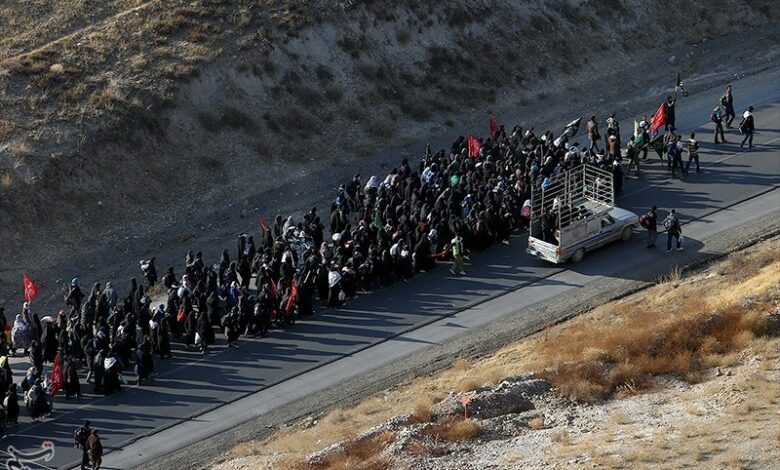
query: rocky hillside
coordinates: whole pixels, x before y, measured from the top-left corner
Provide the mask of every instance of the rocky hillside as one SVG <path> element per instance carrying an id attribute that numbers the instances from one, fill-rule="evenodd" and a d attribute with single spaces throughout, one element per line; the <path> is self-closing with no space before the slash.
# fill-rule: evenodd
<path id="1" fill-rule="evenodd" d="M 433 131 L 450 128 L 468 117 L 522 107 L 562 89 L 591 96 L 595 90 L 582 89 L 584 82 L 614 75 L 620 67 L 641 64 L 643 55 L 679 44 L 696 43 L 747 27 L 770 32 L 770 39 L 778 43 L 773 27 L 780 14 L 771 0 L 674 0 L 652 8 L 637 0 L 465 0 L 442 2 L 354 0 L 195 0 L 79 0 L 9 1 L 0 4 L 0 181 L 0 244 L 32 260 L 41 240 L 75 254 L 89 244 L 104 243 L 172 218 L 233 203 L 246 194 L 259 194 L 296 179 L 304 179 L 336 165 L 343 168 L 382 147 L 429 136 Z"/>

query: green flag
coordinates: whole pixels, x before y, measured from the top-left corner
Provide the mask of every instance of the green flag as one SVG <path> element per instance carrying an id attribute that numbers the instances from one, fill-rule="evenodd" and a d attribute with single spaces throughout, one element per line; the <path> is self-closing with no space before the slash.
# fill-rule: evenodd
<path id="1" fill-rule="evenodd" d="M 680 89 L 682 96 L 687 97 L 689 94 L 685 85 L 681 78 L 679 73 L 678 72 L 676 87 Z"/>
<path id="2" fill-rule="evenodd" d="M 650 146 L 655 150 L 659 157 L 663 156 L 664 143 L 663 142 L 663 134 L 659 134 L 659 136 L 654 139 L 650 142 Z"/>
<path id="3" fill-rule="evenodd" d="M 380 230 L 384 227 L 383 226 L 379 210 L 376 210 L 375 213 L 374 221 L 372 222 L 372 226 L 376 227 L 379 231 Z"/>

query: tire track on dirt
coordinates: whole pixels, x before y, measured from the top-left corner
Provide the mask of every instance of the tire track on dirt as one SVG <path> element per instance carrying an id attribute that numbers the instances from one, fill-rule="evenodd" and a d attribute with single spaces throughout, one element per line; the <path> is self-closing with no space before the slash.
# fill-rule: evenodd
<path id="1" fill-rule="evenodd" d="M 75 30 L 46 43 L 24 52 L 6 57 L 0 58 L 0 64 L 19 59 L 45 50 L 55 45 L 59 44 L 75 37 L 81 34 L 96 30 L 112 21 L 120 19 L 134 13 L 146 10 L 152 6 L 158 4 L 162 4 L 162 0 L 150 0 L 137 6 L 106 17 L 101 19 L 96 22 L 84 27 Z"/>

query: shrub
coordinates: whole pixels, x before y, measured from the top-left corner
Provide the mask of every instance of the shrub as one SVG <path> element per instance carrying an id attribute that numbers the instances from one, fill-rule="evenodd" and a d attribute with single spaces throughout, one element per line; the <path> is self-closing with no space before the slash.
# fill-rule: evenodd
<path id="1" fill-rule="evenodd" d="M 433 438 L 449 442 L 461 442 L 479 437 L 484 433 L 484 429 L 479 422 L 471 419 L 455 419 L 432 427 L 425 430 L 424 433 Z"/>
<path id="2" fill-rule="evenodd" d="M 390 468 L 389 464 L 380 454 L 384 448 L 395 440 L 395 435 L 390 432 L 386 432 L 377 436 L 364 439 L 355 439 L 346 443 L 342 451 L 334 453 L 325 458 L 322 462 L 311 466 L 318 470 L 345 470 L 349 469 L 362 470 L 384 470 Z"/>
<path id="3" fill-rule="evenodd" d="M 544 426 L 544 419 L 540 417 L 535 417 L 528 421 L 528 424 L 529 428 L 536 430 L 542 429 Z"/>

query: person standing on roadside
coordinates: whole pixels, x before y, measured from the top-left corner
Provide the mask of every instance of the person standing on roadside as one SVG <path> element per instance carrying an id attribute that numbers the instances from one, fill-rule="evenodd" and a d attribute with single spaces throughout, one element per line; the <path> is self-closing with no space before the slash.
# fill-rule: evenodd
<path id="1" fill-rule="evenodd" d="M 98 430 L 92 430 L 91 434 L 86 441 L 86 447 L 90 462 L 91 462 L 91 470 L 99 470 L 102 463 L 103 448 L 102 443 L 98 435 Z"/>
<path id="2" fill-rule="evenodd" d="M 668 168 L 672 175 L 672 177 L 675 177 L 675 168 L 679 167 L 683 176 L 687 176 L 687 172 L 683 166 L 682 159 L 683 144 L 680 141 L 680 136 L 675 136 L 675 140 L 669 143 L 667 151 L 669 160 L 668 161 Z"/>
<path id="3" fill-rule="evenodd" d="M 669 127 L 663 137 L 663 154 L 660 158 L 663 163 L 665 156 L 669 166 L 671 162 L 669 152 L 670 145 L 676 141 L 678 136 L 675 132 L 674 127 Z"/>
<path id="4" fill-rule="evenodd" d="M 724 119 L 726 124 L 726 127 L 731 128 L 731 124 L 735 117 L 735 113 L 734 109 L 733 102 L 732 90 L 731 85 L 728 85 L 725 90 L 724 94 L 720 97 L 720 103 L 725 111 Z"/>
<path id="5" fill-rule="evenodd" d="M 646 248 L 654 248 L 656 247 L 655 243 L 657 238 L 657 206 L 652 206 L 651 210 L 646 214 L 640 217 L 640 225 L 646 229 L 648 233 L 648 242 Z"/>
<path id="6" fill-rule="evenodd" d="M 681 240 L 682 232 L 681 225 L 674 209 L 672 209 L 670 214 L 666 218 L 663 223 L 664 227 L 667 231 L 667 252 L 672 252 L 672 241 L 674 237 L 676 240 L 676 247 L 677 251 L 682 251 L 682 238 Z"/>
<path id="7" fill-rule="evenodd" d="M 619 123 L 616 117 L 616 113 L 612 113 L 606 121 L 607 127 L 608 130 L 612 130 L 612 134 L 616 135 L 618 140 L 620 139 Z"/>
<path id="8" fill-rule="evenodd" d="M 701 173 L 700 167 L 698 149 L 699 151 L 699 144 L 695 137 L 695 133 L 691 132 L 687 148 L 689 154 L 689 158 L 685 168 L 685 173 L 688 174 L 691 164 L 691 163 L 695 161 L 696 167 L 696 173 Z"/>
<path id="9" fill-rule="evenodd" d="M 596 116 L 594 114 L 587 123 L 587 132 L 588 138 L 591 143 L 589 148 L 592 153 L 594 150 L 598 153 L 600 153 L 600 149 L 598 147 L 598 140 L 600 139 L 600 135 L 598 131 L 598 124 L 596 120 Z"/>
<path id="10" fill-rule="evenodd" d="M 752 106 L 749 106 L 747 110 L 744 112 L 742 120 L 739 126 L 739 129 L 745 136 L 739 148 L 744 148 L 745 143 L 748 142 L 749 146 L 748 148 L 752 148 L 753 136 L 755 129 L 755 125 L 754 118 L 752 113 L 754 109 Z"/>
<path id="11" fill-rule="evenodd" d="M 626 151 L 626 156 L 629 162 L 628 167 L 626 173 L 626 178 L 630 173 L 632 168 L 636 168 L 636 174 L 637 178 L 640 178 L 640 163 L 639 150 L 636 143 L 634 135 L 629 140 Z"/>
<path id="12" fill-rule="evenodd" d="M 457 233 L 455 237 L 451 242 L 451 250 L 453 258 L 453 264 L 450 270 L 451 274 L 465 275 L 464 266 L 464 252 L 463 241 L 460 233 Z"/>
<path id="13" fill-rule="evenodd" d="M 640 128 L 640 132 L 642 145 L 640 150 L 642 151 L 642 160 L 645 161 L 647 160 L 648 150 L 650 141 L 649 128 L 649 124 L 647 121 L 646 116 L 643 117 L 639 124 Z"/>
<path id="14" fill-rule="evenodd" d="M 714 144 L 723 143 L 727 143 L 724 132 L 723 123 L 723 114 L 720 105 L 717 105 L 713 110 L 710 117 L 715 126 L 714 133 Z M 720 134 L 720 143 L 718 137 Z"/>
<path id="15" fill-rule="evenodd" d="M 86 420 L 83 425 L 76 429 L 74 433 L 74 447 L 82 451 L 82 462 L 80 466 L 80 470 L 85 470 L 89 469 L 89 457 L 87 445 L 88 439 L 93 431 L 90 427 L 90 421 Z"/>

